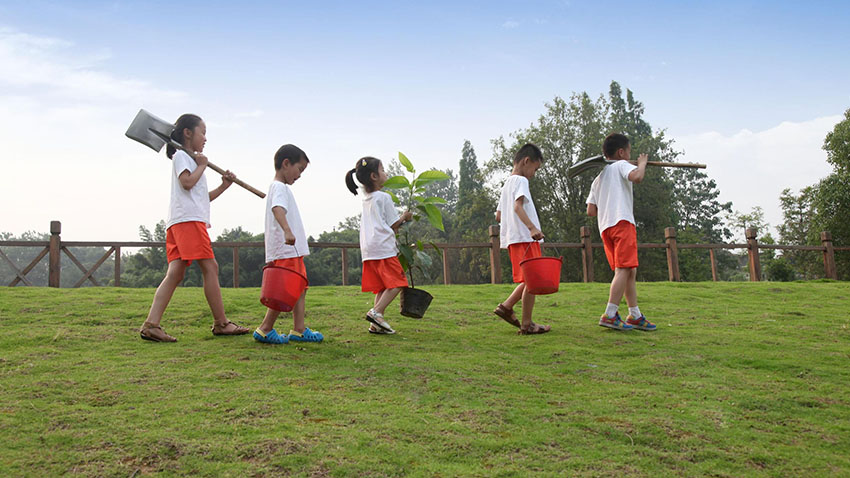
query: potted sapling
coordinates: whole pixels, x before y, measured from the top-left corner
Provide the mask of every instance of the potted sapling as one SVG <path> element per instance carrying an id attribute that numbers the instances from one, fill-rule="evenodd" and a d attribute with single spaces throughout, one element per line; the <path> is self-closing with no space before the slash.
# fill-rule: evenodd
<path id="1" fill-rule="evenodd" d="M 399 161 L 411 175 L 410 180 L 404 175 L 394 176 L 388 179 L 383 187 L 397 205 L 405 207 L 413 213 L 413 221 L 419 221 L 424 218 L 435 228 L 444 231 L 441 210 L 435 205 L 447 203 L 445 199 L 437 197 L 427 196 L 426 185 L 438 181 L 450 179 L 446 173 L 436 170 L 424 171 L 417 176 L 415 169 L 410 161 L 403 153 L 399 152 Z M 413 318 L 422 318 L 434 296 L 423 290 L 415 288 L 414 271 L 419 270 L 426 278 L 430 277 L 432 258 L 424 250 L 426 245 L 412 233 L 409 226 L 403 226 L 396 235 L 400 252 L 399 260 L 404 270 L 408 275 L 410 286 L 402 290 L 400 295 L 401 315 Z M 399 190 L 398 194 L 392 193 L 392 189 Z M 439 251 L 436 245 L 431 241 L 432 246 Z"/>

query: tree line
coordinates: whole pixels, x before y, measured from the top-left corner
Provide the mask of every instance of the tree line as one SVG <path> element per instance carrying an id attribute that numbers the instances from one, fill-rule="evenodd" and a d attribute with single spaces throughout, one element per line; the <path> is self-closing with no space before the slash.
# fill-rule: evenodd
<path id="1" fill-rule="evenodd" d="M 585 203 L 594 173 L 568 178 L 567 169 L 577 162 L 600 153 L 603 138 L 614 130 L 630 137 L 633 151 L 649 154 L 654 161 L 673 161 L 682 155 L 664 129 L 654 129 L 643 116 L 646 107 L 629 90 L 612 81 L 607 94 L 593 98 L 586 92 L 574 93 L 568 98 L 557 97 L 545 104 L 543 113 L 529 126 L 491 141 L 491 158 L 481 164 L 469 140 L 461 146 L 457 171 L 448 168 L 449 180 L 428 184 L 428 194 L 446 199 L 441 207 L 446 231 L 413 222 L 411 235 L 427 242 L 487 242 L 501 185 L 510 173 L 514 153 L 523 143 L 534 142 L 544 151 L 545 162 L 529 186 L 548 242 L 578 242 L 580 226 L 591 226 L 594 242 L 600 242 L 596 219 L 585 215 Z M 634 188 L 638 242 L 663 242 L 665 227 L 676 227 L 680 243 L 724 243 L 750 226 L 759 229 L 759 242 L 776 243 L 758 206 L 746 214 L 733 210 L 731 202 L 720 202 L 718 184 L 705 172 L 695 169 L 647 168 L 646 179 Z M 820 231 L 831 231 L 835 245 L 850 244 L 850 141 L 850 109 L 824 140 L 832 174 L 795 194 L 788 188 L 779 196 L 785 221 L 777 227 L 779 244 L 820 245 Z M 811 279 L 823 276 L 822 256 L 816 252 L 762 250 L 763 280 Z M 164 248 L 149 247 L 122 258 L 122 286 L 156 287 L 167 267 Z M 485 249 L 449 250 L 452 283 L 486 283 L 490 280 L 489 252 Z M 314 249 L 305 260 L 311 285 L 341 284 L 342 258 L 339 249 Z M 683 281 L 712 280 L 707 250 L 683 249 L 678 253 Z M 261 283 L 264 254 L 263 248 L 241 248 L 239 286 L 256 287 Z M 668 280 L 665 249 L 640 250 L 639 281 Z M 716 256 L 721 280 L 747 280 L 746 254 L 717 249 Z M 323 242 L 357 242 L 359 238 L 359 216 L 351 216 L 342 221 L 334 228 L 308 240 Z M 573 249 L 559 251 L 548 248 L 546 253 L 565 256 L 562 281 L 581 281 L 580 253 Z M 215 249 L 222 287 L 232 286 L 232 257 L 230 248 Z M 239 227 L 225 231 L 214 241 L 263 242 L 263 234 L 253 234 Z M 360 284 L 360 250 L 348 249 L 348 284 Z M 164 220 L 150 229 L 140 225 L 141 241 L 165 241 Z M 594 276 L 601 281 L 609 281 L 613 275 L 600 249 L 594 261 Z M 7 254 L 22 269 L 37 252 L 13 247 Z M 434 250 L 433 273 L 415 279 L 418 284 L 441 280 L 442 262 Z M 839 278 L 850 278 L 850 254 L 835 254 Z M 187 270 L 184 286 L 201 286 L 200 270 L 194 266 Z M 83 263 L 95 262 L 104 251 L 90 247 L 91 252 L 79 252 Z M 96 274 L 102 283 L 110 284 L 112 269 L 107 263 Z M 396 159 L 385 163 L 389 176 L 403 173 L 401 164 Z M 47 275 L 45 264 L 27 276 L 37 284 Z M 509 260 L 502 254 L 502 282 L 510 282 Z M 0 266 L 0 280 L 7 284 L 14 276 L 8 266 Z M 46 240 L 46 235 L 26 233 L 28 240 Z M 15 240 L 9 233 L 0 235 L 3 240 Z"/>

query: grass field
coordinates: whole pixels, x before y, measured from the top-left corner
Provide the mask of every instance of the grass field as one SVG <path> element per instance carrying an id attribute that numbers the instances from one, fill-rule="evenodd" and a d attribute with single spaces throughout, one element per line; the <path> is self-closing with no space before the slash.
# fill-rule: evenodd
<path id="1" fill-rule="evenodd" d="M 137 332 L 152 298 L 153 289 L 86 289 L 2 288 L 0 296 L 0 476 L 230 476 L 235 477 L 316 476 L 850 476 L 850 283 L 813 282 L 809 283 L 639 283 L 641 308 L 660 328 L 655 333 L 609 331 L 595 325 L 607 297 L 607 284 L 562 284 L 560 293 L 538 298 L 534 319 L 554 326 L 550 334 L 522 337 L 490 312 L 509 291 L 510 285 L 428 286 L 435 299 L 424 320 L 401 318 L 395 302 L 386 317 L 400 333 L 394 336 L 371 336 L 362 317 L 372 298 L 353 287 L 315 287 L 308 294 L 308 325 L 326 334 L 325 344 L 273 346 L 257 344 L 249 336 L 220 338 L 210 335 L 211 319 L 201 289 L 178 289 L 162 324 L 180 342 L 160 345 L 139 340 Z M 229 319 L 256 328 L 263 313 L 257 289 L 223 290 Z M 292 317 L 283 315 L 278 328 L 288 332 Z"/>

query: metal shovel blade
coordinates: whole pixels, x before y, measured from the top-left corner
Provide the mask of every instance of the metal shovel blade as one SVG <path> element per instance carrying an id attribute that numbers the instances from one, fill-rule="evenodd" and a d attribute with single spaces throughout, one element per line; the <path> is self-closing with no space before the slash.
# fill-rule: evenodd
<path id="1" fill-rule="evenodd" d="M 174 125 L 159 118 L 151 114 L 143 109 L 140 110 L 124 135 L 152 149 L 159 153 L 167 142 L 153 132 L 160 133 L 164 138 L 169 138 L 174 129 Z"/>
<path id="2" fill-rule="evenodd" d="M 605 159 L 601 154 L 584 160 L 572 166 L 568 169 L 568 177 L 572 178 L 579 174 L 587 170 L 605 166 L 611 162 L 611 161 Z"/>

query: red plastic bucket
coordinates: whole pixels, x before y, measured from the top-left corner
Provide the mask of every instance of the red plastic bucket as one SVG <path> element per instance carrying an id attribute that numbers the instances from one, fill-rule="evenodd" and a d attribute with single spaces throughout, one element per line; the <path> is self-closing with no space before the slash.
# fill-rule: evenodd
<path id="1" fill-rule="evenodd" d="M 306 277 L 299 272 L 286 268 L 272 265 L 268 265 L 263 268 L 263 276 L 260 302 L 267 307 L 276 310 L 286 312 L 291 311 L 298 300 L 308 285 L 308 281 Z"/>
<path id="2" fill-rule="evenodd" d="M 563 257 L 535 257 L 521 261 L 520 265 L 527 290 L 532 294 L 539 295 L 551 294 L 558 291 L 560 280 L 560 274 L 563 261 Z"/>

